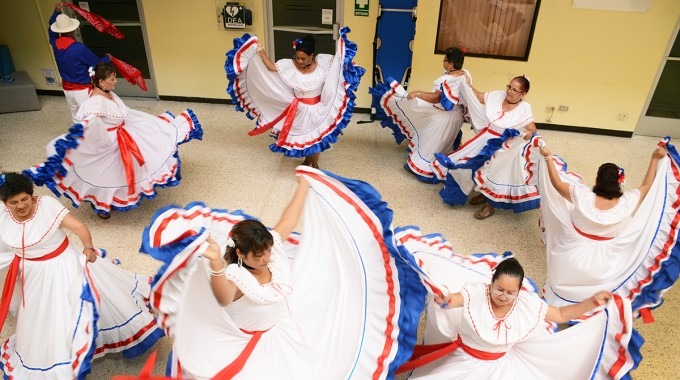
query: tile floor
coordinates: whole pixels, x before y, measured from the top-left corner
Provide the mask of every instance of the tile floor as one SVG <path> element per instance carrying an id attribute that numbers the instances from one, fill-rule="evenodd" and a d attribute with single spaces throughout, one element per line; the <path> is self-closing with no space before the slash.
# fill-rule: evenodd
<path id="1" fill-rule="evenodd" d="M 96 244 L 107 249 L 111 257 L 120 258 L 125 269 L 153 275 L 160 263 L 138 252 L 142 230 L 156 209 L 171 203 L 183 205 L 199 199 L 211 206 L 232 210 L 240 208 L 271 226 L 277 221 L 295 186 L 293 170 L 302 160 L 285 158 L 268 150 L 269 138 L 265 136 L 249 137 L 245 134 L 254 124 L 232 106 L 137 99 L 124 99 L 129 107 L 155 114 L 168 110 L 176 113 L 187 107 L 193 108 L 205 130 L 205 139 L 180 146 L 183 181 L 179 187 L 161 189 L 156 199 L 143 201 L 141 207 L 126 213 L 113 213 L 111 220 L 105 221 L 95 216 L 88 207 L 73 210 L 74 215 L 86 222 L 91 230 Z M 478 221 L 472 215 L 476 208 L 472 206 L 450 207 L 441 202 L 437 192 L 441 186 L 421 183 L 402 168 L 406 155 L 406 145 L 396 146 L 389 130 L 381 129 L 379 123 L 357 124 L 358 120 L 368 120 L 369 115 L 356 114 L 337 145 L 321 155 L 320 167 L 343 176 L 364 180 L 375 186 L 395 212 L 394 225 L 417 225 L 426 233 L 439 232 L 448 238 L 460 254 L 512 251 L 524 265 L 528 275 L 541 285 L 545 278 L 545 249 L 536 223 L 540 213 L 536 210 L 518 214 L 500 210 L 488 220 Z M 570 164 L 570 169 L 580 173 L 588 180 L 593 179 L 601 162 L 612 161 L 625 168 L 629 186 L 638 186 L 647 167 L 650 154 L 659 138 L 637 136 L 630 138 L 622 138 L 550 131 L 540 131 L 554 152 L 560 155 Z M 18 171 L 44 160 L 46 144 L 56 136 L 67 131 L 70 120 L 63 97 L 40 96 L 42 111 L 0 114 L 0 171 Z M 631 374 L 637 379 L 676 379 L 680 370 L 680 346 L 674 340 L 680 338 L 680 321 L 674 317 L 680 310 L 680 292 L 676 287 L 667 293 L 665 305 L 655 312 L 656 322 L 647 326 L 636 320 L 635 325 L 646 339 L 642 352 L 644 357 L 640 367 Z M 127 361 L 120 355 L 111 355 L 94 362 L 91 379 L 109 379 L 113 374 L 138 373 L 147 356 Z M 171 344 L 169 338 L 164 338 L 154 347 L 159 351 L 156 373 L 162 375 Z M 4 340 L 14 330 L 14 321 L 9 319 L 0 338 Z M 464 127 L 464 139 L 470 138 L 473 132 Z M 39 188 L 38 194 L 49 194 L 45 188 Z M 62 203 L 73 208 L 62 198 Z M 302 224 L 298 231 L 305 232 Z"/>

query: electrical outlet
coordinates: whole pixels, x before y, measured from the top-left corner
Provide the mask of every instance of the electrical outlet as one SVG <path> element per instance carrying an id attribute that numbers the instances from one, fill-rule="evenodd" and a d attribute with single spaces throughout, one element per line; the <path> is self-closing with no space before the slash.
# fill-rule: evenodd
<path id="1" fill-rule="evenodd" d="M 555 106 L 549 105 L 547 106 L 546 107 L 546 112 L 554 112 L 555 110 Z"/>
<path id="2" fill-rule="evenodd" d="M 619 112 L 618 116 L 619 120 L 625 120 L 629 119 L 629 113 L 625 112 Z"/>
<path id="3" fill-rule="evenodd" d="M 559 111 L 563 112 L 567 112 L 569 110 L 569 106 L 564 105 L 560 105 L 559 107 Z"/>

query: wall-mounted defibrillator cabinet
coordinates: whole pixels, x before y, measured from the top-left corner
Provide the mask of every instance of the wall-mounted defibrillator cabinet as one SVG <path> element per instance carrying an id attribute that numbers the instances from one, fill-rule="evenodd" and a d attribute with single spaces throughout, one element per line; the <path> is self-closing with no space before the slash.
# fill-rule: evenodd
<path id="1" fill-rule="evenodd" d="M 251 2 L 218 1 L 216 3 L 218 27 L 220 30 L 241 29 L 246 29 L 252 25 L 252 6 Z"/>

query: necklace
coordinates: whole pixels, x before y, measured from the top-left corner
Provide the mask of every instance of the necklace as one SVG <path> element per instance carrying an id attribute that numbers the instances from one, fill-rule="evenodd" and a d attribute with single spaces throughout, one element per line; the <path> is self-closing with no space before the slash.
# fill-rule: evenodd
<path id="1" fill-rule="evenodd" d="M 524 99 L 519 99 L 519 100 L 515 102 L 511 102 L 507 100 L 507 99 L 506 97 L 505 102 L 507 102 L 509 104 L 513 105 L 517 104 L 523 100 Z"/>

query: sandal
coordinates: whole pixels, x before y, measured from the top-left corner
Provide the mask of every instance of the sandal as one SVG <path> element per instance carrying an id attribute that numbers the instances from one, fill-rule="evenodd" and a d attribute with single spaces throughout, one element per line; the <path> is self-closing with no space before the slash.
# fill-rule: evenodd
<path id="1" fill-rule="evenodd" d="M 479 220 L 482 220 L 487 218 L 491 216 L 495 213 L 495 208 L 487 204 L 487 205 L 483 206 L 481 209 L 474 213 L 474 217 Z"/>
<path id="2" fill-rule="evenodd" d="M 480 205 L 486 203 L 486 197 L 482 194 L 480 194 L 470 199 L 469 202 L 470 205 Z"/>
<path id="3" fill-rule="evenodd" d="M 90 207 L 92 208 L 96 215 L 102 219 L 106 220 L 111 218 L 111 214 L 109 212 L 96 209 L 93 203 L 90 203 Z"/>

